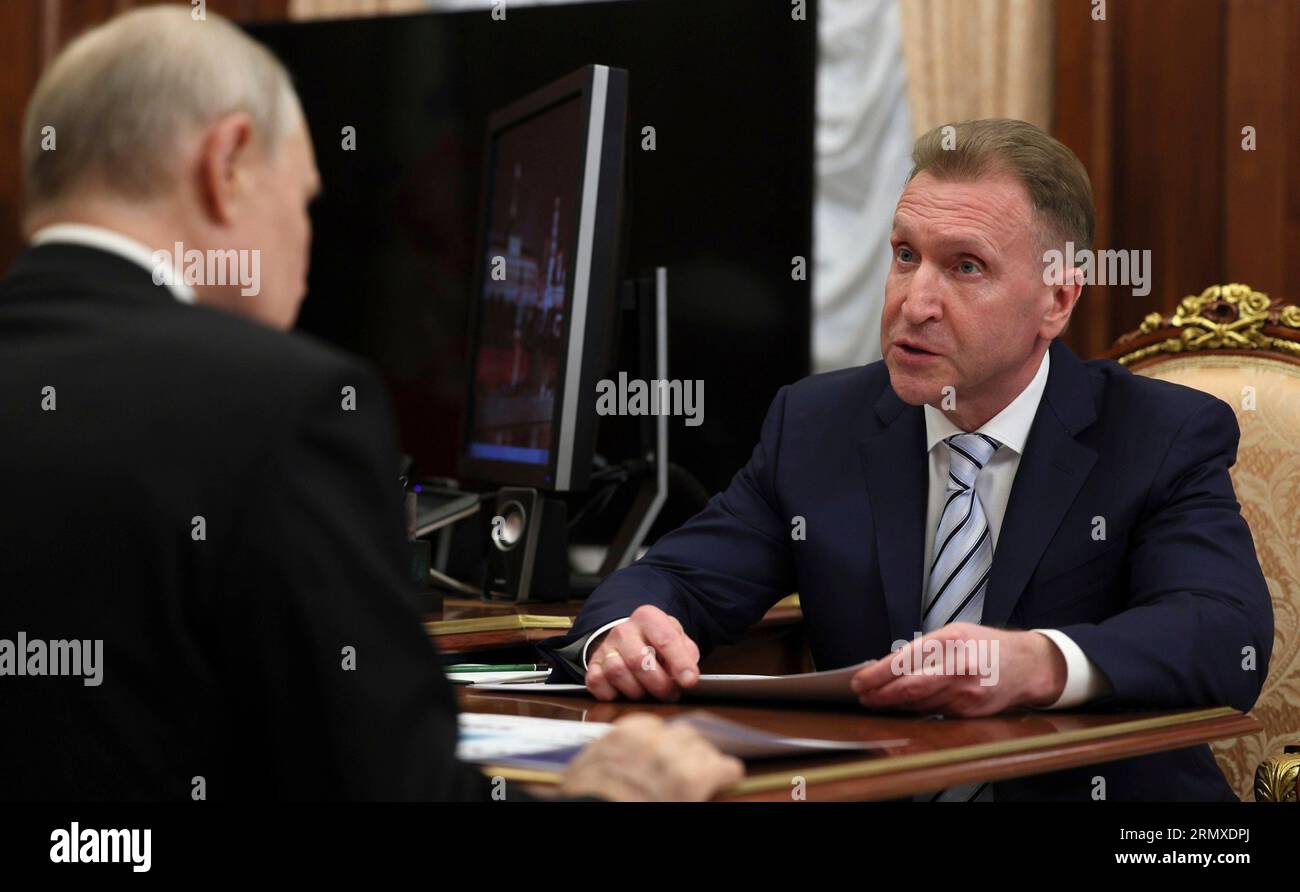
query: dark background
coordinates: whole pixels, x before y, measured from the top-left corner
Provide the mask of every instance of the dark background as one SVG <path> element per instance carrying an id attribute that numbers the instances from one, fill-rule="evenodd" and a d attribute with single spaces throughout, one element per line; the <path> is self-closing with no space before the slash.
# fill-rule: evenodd
<path id="1" fill-rule="evenodd" d="M 705 381 L 705 424 L 691 429 L 671 419 L 671 456 L 716 491 L 749 457 L 766 409 L 778 388 L 809 373 L 811 283 L 791 280 L 791 257 L 812 257 L 813 148 L 816 21 L 792 21 L 787 4 L 732 0 L 656 0 L 510 10 L 504 23 L 478 12 L 252 26 L 292 71 L 310 124 L 325 191 L 312 213 L 315 232 L 309 292 L 298 327 L 373 360 L 386 375 L 397 404 L 404 448 L 427 474 L 453 475 L 467 374 L 466 345 L 485 126 L 490 112 L 591 62 L 620 67 L 629 71 L 627 236 L 624 269 L 632 273 L 660 263 L 670 269 L 670 377 Z M 657 150 L 641 150 L 643 125 L 656 127 Z M 356 151 L 341 150 L 343 126 L 357 128 Z"/>

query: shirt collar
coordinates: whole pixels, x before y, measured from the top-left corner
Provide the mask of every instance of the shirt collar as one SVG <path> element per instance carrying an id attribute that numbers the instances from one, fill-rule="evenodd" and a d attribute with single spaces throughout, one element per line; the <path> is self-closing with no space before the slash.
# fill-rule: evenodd
<path id="1" fill-rule="evenodd" d="M 1021 455 L 1047 383 L 1050 365 L 1050 349 L 1045 352 L 1035 375 L 1021 393 L 1000 412 L 978 429 L 975 433 L 984 433 Z M 927 451 L 933 450 L 935 445 L 948 437 L 966 432 L 960 429 L 937 408 L 927 404 L 923 406 L 926 427 Z"/>
<path id="2" fill-rule="evenodd" d="M 114 254 L 137 264 L 158 277 L 178 301 L 189 304 L 196 303 L 196 294 L 193 288 L 177 277 L 171 263 L 157 263 L 154 258 L 155 252 L 141 242 L 115 231 L 94 225 L 74 223 L 61 223 L 44 227 L 34 233 L 29 242 L 34 246 L 53 243 L 74 244 L 98 249 Z"/>

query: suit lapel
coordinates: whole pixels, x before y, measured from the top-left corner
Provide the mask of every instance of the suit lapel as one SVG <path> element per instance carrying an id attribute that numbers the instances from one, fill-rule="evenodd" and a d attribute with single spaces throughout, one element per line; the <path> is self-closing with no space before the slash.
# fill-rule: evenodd
<path id="1" fill-rule="evenodd" d="M 909 639 L 920 626 L 921 574 L 924 551 L 925 521 L 928 487 L 928 460 L 925 444 L 923 411 L 919 407 L 906 404 L 887 386 L 874 408 L 884 428 L 860 443 L 871 506 L 882 585 L 891 627 L 891 640 Z"/>
<path id="2" fill-rule="evenodd" d="M 1074 437 L 1096 419 L 1095 407 L 1085 366 L 1063 344 L 1053 342 L 1048 381 L 1020 462 L 997 541 L 981 623 L 991 626 L 1004 626 L 1026 585 L 1096 461 L 1096 451 L 1078 442 Z"/>

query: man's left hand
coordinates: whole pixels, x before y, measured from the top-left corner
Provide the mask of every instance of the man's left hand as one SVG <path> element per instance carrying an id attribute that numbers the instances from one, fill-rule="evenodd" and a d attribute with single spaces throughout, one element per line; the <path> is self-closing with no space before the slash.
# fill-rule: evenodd
<path id="1" fill-rule="evenodd" d="M 867 666 L 854 675 L 851 684 L 861 703 L 870 708 L 904 710 L 961 717 L 987 716 L 1017 707 L 1043 707 L 1059 699 L 1066 682 L 1066 662 L 1057 645 L 1039 632 L 1006 630 L 967 623 L 955 623 L 908 642 L 898 651 Z"/>

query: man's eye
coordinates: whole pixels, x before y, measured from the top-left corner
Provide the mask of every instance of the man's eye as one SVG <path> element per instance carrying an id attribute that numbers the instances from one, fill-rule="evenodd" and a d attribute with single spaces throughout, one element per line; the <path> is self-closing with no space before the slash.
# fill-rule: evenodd
<path id="1" fill-rule="evenodd" d="M 912 262 L 912 252 L 906 247 L 898 248 L 897 255 L 898 259 L 903 262 Z"/>
<path id="2" fill-rule="evenodd" d="M 980 270 L 979 265 L 973 261 L 968 260 L 960 262 L 959 267 L 960 271 L 964 274 L 972 275 L 977 274 Z"/>

